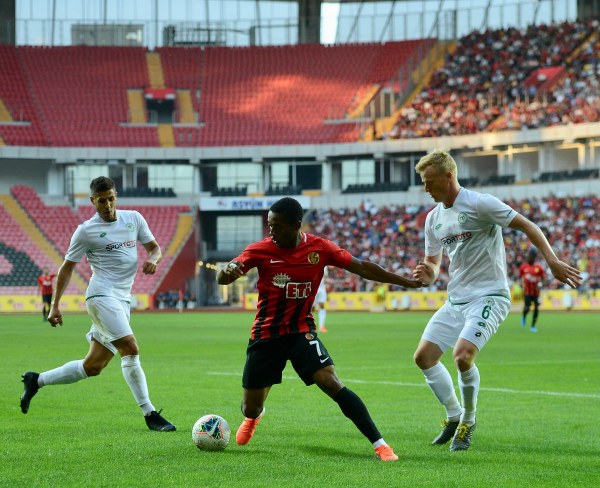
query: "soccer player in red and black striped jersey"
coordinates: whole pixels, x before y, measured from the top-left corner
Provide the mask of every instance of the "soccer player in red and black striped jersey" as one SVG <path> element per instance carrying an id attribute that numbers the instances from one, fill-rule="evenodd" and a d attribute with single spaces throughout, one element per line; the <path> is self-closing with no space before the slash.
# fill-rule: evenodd
<path id="1" fill-rule="evenodd" d="M 379 432 L 362 400 L 344 385 L 337 376 L 332 358 L 317 335 L 311 310 L 326 265 L 337 266 L 370 280 L 399 285 L 408 288 L 420 288 L 422 283 L 387 271 L 376 264 L 356 258 L 333 242 L 301 231 L 303 210 L 299 202 L 286 196 L 273 204 L 268 214 L 269 237 L 250 245 L 218 274 L 218 284 L 229 285 L 255 266 L 258 270 L 258 310 L 252 328 L 243 375 L 243 393 L 242 412 L 246 418 L 237 431 L 236 442 L 241 445 L 249 442 L 264 411 L 264 404 L 272 385 L 281 383 L 283 371 L 288 360 L 307 386 L 315 384 L 338 404 L 342 411 L 371 442 L 379 459 L 387 462 L 399 459 Z"/>
<path id="2" fill-rule="evenodd" d="M 526 317 L 533 302 L 533 315 L 530 330 L 537 333 L 537 322 L 539 310 L 539 304 L 540 288 L 545 277 L 545 273 L 541 265 L 535 263 L 537 252 L 533 248 L 528 251 L 526 263 L 521 264 L 519 271 L 519 275 L 523 278 L 524 298 L 524 307 L 521 322 L 522 326 L 526 326 Z"/>

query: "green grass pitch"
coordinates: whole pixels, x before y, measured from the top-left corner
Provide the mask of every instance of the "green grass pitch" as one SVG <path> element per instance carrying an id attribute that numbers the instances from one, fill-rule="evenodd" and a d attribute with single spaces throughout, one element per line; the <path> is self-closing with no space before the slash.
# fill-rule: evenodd
<path id="1" fill-rule="evenodd" d="M 191 427 L 200 416 L 213 412 L 229 420 L 233 437 L 240 422 L 241 378 L 252 313 L 211 313 L 157 314 L 132 312 L 132 324 L 137 337 L 153 403 L 179 428 L 174 434 L 148 431 L 121 373 L 117 357 L 100 376 L 71 385 L 50 386 L 39 391 L 26 416 L 19 411 L 20 375 L 27 370 L 43 371 L 83 357 L 88 346 L 84 336 L 90 321 L 85 315 L 65 315 L 65 326 L 53 330 L 36 315 L 0 316 L 1 400 L 0 486 L 13 487 L 230 487 L 517 487 L 554 486 L 563 488 L 600 486 L 600 325 L 597 314 L 540 314 L 538 334 L 520 326 L 519 314 L 511 314 L 477 360 L 482 380 L 478 409 L 478 425 L 470 451 L 450 453 L 447 446 L 430 446 L 444 414 L 411 358 L 429 313 L 328 313 L 328 334 L 322 336 L 343 382 L 363 399 L 383 435 L 401 457 L 395 464 L 378 462 L 369 443 L 316 386 L 306 388 L 289 366 L 285 371 L 283 384 L 274 386 L 267 401 L 267 412 L 250 444 L 238 447 L 233 440 L 224 452 L 201 452 L 191 442 Z M 456 373 L 449 352 L 444 359 L 456 381 Z"/>

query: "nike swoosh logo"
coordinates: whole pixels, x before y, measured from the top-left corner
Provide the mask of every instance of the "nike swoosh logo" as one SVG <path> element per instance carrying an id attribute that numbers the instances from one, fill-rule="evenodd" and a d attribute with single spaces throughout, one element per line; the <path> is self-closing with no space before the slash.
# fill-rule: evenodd
<path id="1" fill-rule="evenodd" d="M 272 259 L 271 258 L 270 263 L 280 263 L 285 261 L 282 260 L 276 260 Z"/>
<path id="2" fill-rule="evenodd" d="M 320 359 L 320 363 L 323 363 L 329 359 L 329 356 L 323 359 Z"/>

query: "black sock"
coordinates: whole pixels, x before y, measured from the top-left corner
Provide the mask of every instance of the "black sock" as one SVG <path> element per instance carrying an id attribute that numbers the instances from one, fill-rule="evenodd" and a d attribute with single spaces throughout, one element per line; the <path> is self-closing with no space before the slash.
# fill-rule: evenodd
<path id="1" fill-rule="evenodd" d="M 364 436 L 372 443 L 382 438 L 382 437 L 371 418 L 369 413 L 363 401 L 352 391 L 345 387 L 338 392 L 334 399 L 346 417 L 350 419 Z"/>

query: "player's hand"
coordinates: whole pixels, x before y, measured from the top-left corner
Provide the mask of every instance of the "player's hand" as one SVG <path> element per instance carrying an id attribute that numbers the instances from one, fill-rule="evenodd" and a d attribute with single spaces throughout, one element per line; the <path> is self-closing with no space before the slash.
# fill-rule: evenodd
<path id="1" fill-rule="evenodd" d="M 59 309 L 55 307 L 52 307 L 49 313 L 47 320 L 52 327 L 57 327 L 55 326 L 59 325 L 63 326 L 62 315 Z"/>
<path id="2" fill-rule="evenodd" d="M 412 273 L 415 280 L 421 283 L 421 287 L 427 285 L 433 282 L 435 278 L 435 274 L 434 270 L 431 265 L 420 260 L 417 265 L 414 269 Z"/>
<path id="3" fill-rule="evenodd" d="M 236 279 L 242 276 L 243 274 L 242 268 L 242 264 L 236 261 L 232 261 L 228 263 L 228 265 L 224 268 L 223 273 L 228 276 L 229 276 L 234 279 Z"/>
<path id="4" fill-rule="evenodd" d="M 582 278 L 581 273 L 578 269 L 571 266 L 564 262 L 558 260 L 552 263 L 548 263 L 550 267 L 552 273 L 555 278 L 569 286 L 574 289 L 578 288 L 582 283 Z"/>
<path id="5" fill-rule="evenodd" d="M 150 275 L 155 273 L 156 272 L 157 264 L 153 262 L 149 261 L 145 261 L 147 262 L 144 262 L 142 270 L 144 274 Z"/>
<path id="6" fill-rule="evenodd" d="M 407 279 L 405 285 L 402 285 L 406 288 L 413 289 L 417 289 L 422 287 L 426 285 L 425 284 L 418 280 L 413 280 Z"/>

